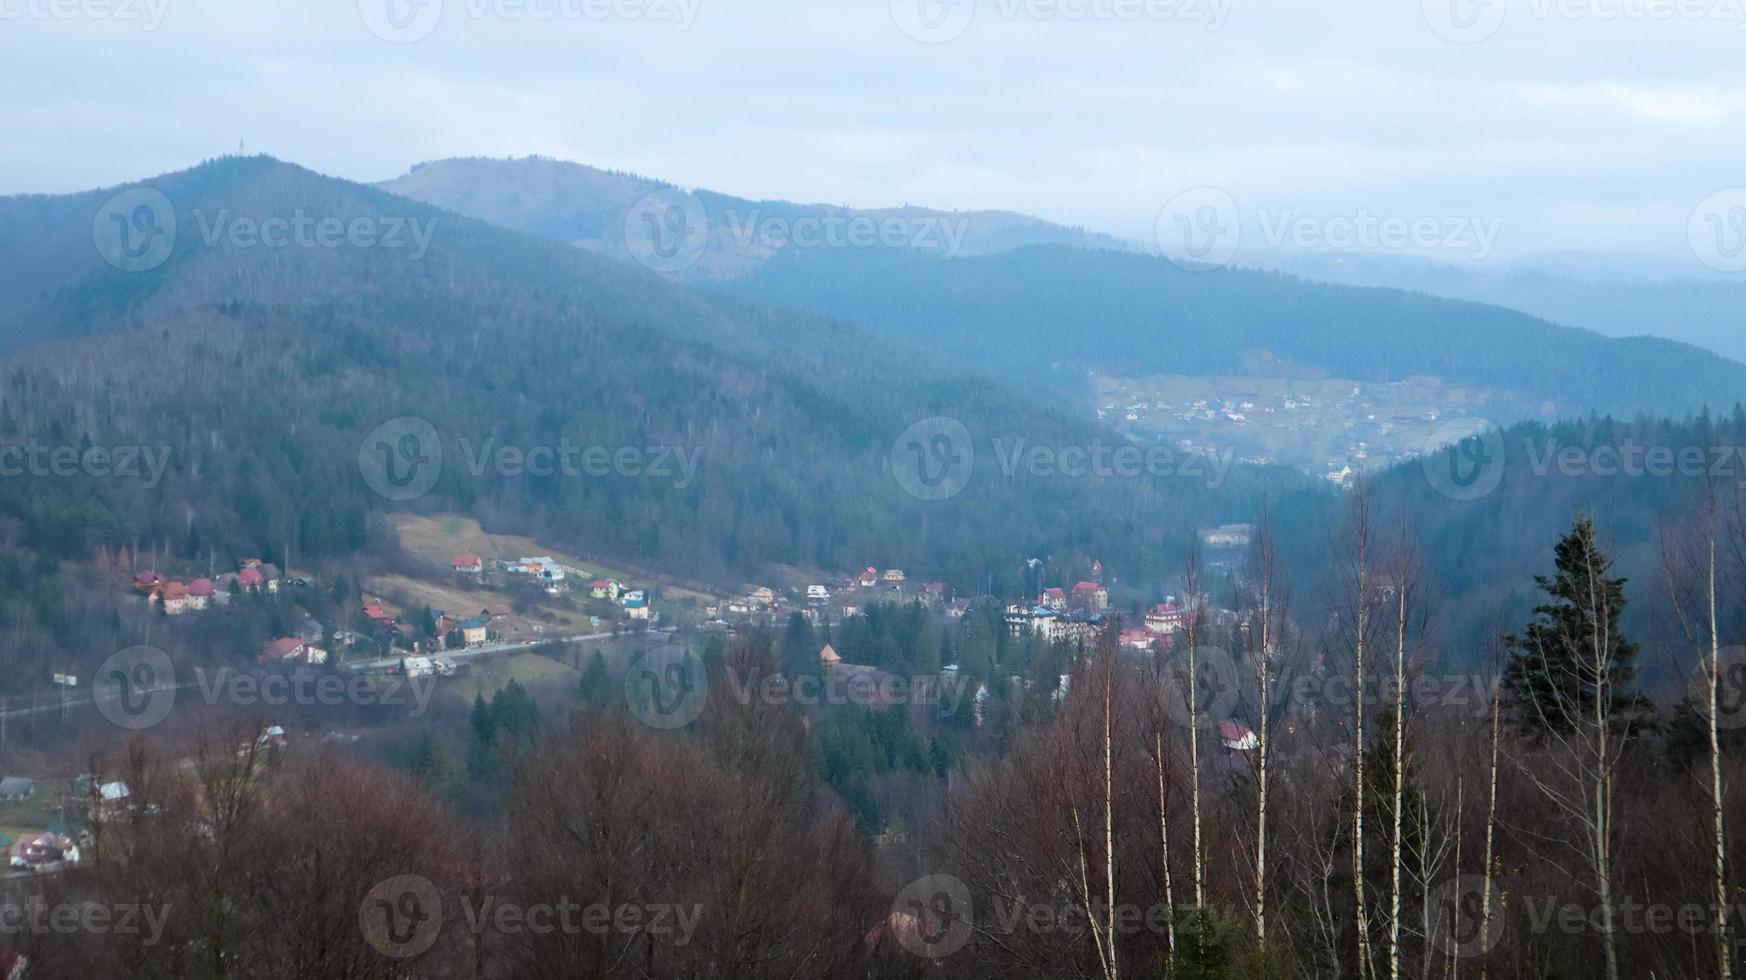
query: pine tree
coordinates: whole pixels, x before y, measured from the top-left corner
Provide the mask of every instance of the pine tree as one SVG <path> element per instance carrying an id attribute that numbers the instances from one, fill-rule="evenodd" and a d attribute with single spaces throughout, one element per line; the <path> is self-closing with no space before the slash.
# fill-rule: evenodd
<path id="1" fill-rule="evenodd" d="M 1535 607 L 1534 618 L 1519 636 L 1503 637 L 1509 656 L 1502 682 L 1519 727 L 1536 736 L 1570 734 L 1596 710 L 1598 698 L 1607 699 L 1601 706 L 1612 722 L 1635 726 L 1643 722 L 1651 707 L 1642 695 L 1631 690 L 1636 677 L 1637 646 L 1619 628 L 1625 605 L 1624 578 L 1608 578 L 1612 562 L 1597 546 L 1592 519 L 1580 516 L 1555 547 L 1555 575 L 1535 577 L 1538 587 L 1550 600 Z M 1605 663 L 1605 677 L 1595 666 Z"/>

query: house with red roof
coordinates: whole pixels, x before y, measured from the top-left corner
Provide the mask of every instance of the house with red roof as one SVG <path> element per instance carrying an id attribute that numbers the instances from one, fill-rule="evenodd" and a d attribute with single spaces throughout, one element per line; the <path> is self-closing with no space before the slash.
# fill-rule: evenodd
<path id="1" fill-rule="evenodd" d="M 328 655 L 326 651 L 295 637 L 281 637 L 264 643 L 257 662 L 261 664 L 320 664 L 326 662 Z"/>
<path id="2" fill-rule="evenodd" d="M 246 565 L 237 573 L 237 586 L 239 590 L 253 592 L 261 591 L 265 584 L 265 579 L 259 567 L 259 561 L 252 566 Z"/>
<path id="3" fill-rule="evenodd" d="M 206 609 L 213 599 L 216 587 L 210 578 L 201 577 L 193 580 L 188 584 L 187 589 L 188 604 L 190 608 L 198 610 Z"/>
<path id="4" fill-rule="evenodd" d="M 1187 621 L 1187 611 L 1179 608 L 1172 600 L 1154 605 L 1144 616 L 1144 626 L 1151 632 L 1163 635 L 1173 634 L 1185 628 Z"/>
<path id="5" fill-rule="evenodd" d="M 172 581 L 165 584 L 156 595 L 156 599 L 161 605 L 166 615 L 179 615 L 189 610 L 189 600 L 187 588 L 184 584 L 178 581 Z"/>
<path id="6" fill-rule="evenodd" d="M 1066 610 L 1068 603 L 1066 591 L 1060 587 L 1046 588 L 1039 597 L 1038 605 L 1057 612 L 1062 612 Z"/>
<path id="7" fill-rule="evenodd" d="M 150 593 L 159 588 L 165 581 L 163 577 L 154 571 L 141 571 L 134 576 L 132 584 L 133 588 L 142 592 Z"/>
<path id="8" fill-rule="evenodd" d="M 1092 581 L 1081 581 L 1073 586 L 1071 596 L 1073 604 L 1080 608 L 1095 611 L 1107 610 L 1109 605 L 1107 589 L 1100 583 Z"/>
<path id="9" fill-rule="evenodd" d="M 483 569 L 483 562 L 480 556 L 472 554 L 461 554 L 452 559 L 451 566 L 454 571 L 469 574 L 481 574 Z"/>

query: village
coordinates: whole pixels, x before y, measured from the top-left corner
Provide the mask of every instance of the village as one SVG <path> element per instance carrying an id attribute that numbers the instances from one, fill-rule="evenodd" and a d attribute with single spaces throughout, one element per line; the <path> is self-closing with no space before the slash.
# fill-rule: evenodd
<path id="1" fill-rule="evenodd" d="M 456 669 L 439 654 L 540 638 L 548 632 L 545 624 L 531 621 L 508 602 L 489 602 L 476 608 L 450 610 L 426 606 L 419 611 L 366 592 L 351 622 L 331 628 L 310 616 L 295 633 L 262 639 L 255 661 L 261 665 L 346 665 L 355 658 L 373 661 L 402 659 L 417 672 L 450 674 Z M 448 564 L 452 576 L 474 586 L 500 585 L 512 591 L 524 585 L 534 586 L 549 598 L 565 597 L 576 582 L 594 611 L 587 615 L 588 627 L 599 630 L 610 619 L 619 624 L 654 625 L 659 619 L 646 590 L 634 588 L 615 578 L 593 577 L 548 555 L 490 560 L 471 553 L 454 556 Z M 251 557 L 240 560 L 237 572 L 173 580 L 152 569 L 135 573 L 130 586 L 153 609 L 168 617 L 191 616 L 224 609 L 244 597 L 320 588 L 313 576 L 286 576 L 275 564 Z"/>
<path id="2" fill-rule="evenodd" d="M 1140 378 L 1096 377 L 1097 417 L 1137 436 L 1166 440 L 1179 449 L 1216 456 L 1229 451 L 1244 463 L 1287 465 L 1321 477 L 1338 486 L 1347 488 L 1362 473 L 1420 457 L 1442 424 L 1453 419 L 1484 415 L 1496 418 L 1520 417 L 1542 412 L 1543 407 L 1507 393 L 1452 386 L 1429 377 L 1378 383 L 1342 379 L 1230 376 L 1191 378 L 1166 375 Z"/>

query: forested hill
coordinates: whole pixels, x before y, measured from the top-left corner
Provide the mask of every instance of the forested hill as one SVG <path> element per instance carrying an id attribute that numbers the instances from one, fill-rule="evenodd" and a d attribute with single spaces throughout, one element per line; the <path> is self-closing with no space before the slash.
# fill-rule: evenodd
<path id="1" fill-rule="evenodd" d="M 530 157 L 518 159 L 456 158 L 419 164 L 402 176 L 378 185 L 385 190 L 523 232 L 564 242 L 626 261 L 632 258 L 626 240 L 628 223 L 643 217 L 634 211 L 653 194 L 695 208 L 698 254 L 677 273 L 690 282 L 743 276 L 797 241 L 832 236 L 847 242 L 860 232 L 929 254 L 992 254 L 1039 243 L 1126 249 L 1122 240 L 1011 211 L 946 211 L 918 206 L 859 209 L 844 206 L 776 200 L 754 200 L 705 189 L 687 193 L 655 179 L 546 158 Z M 895 221 L 895 237 L 887 240 L 880 229 Z"/>
<path id="2" fill-rule="evenodd" d="M 819 249 L 782 255 L 749 277 L 716 287 L 735 295 L 838 317 L 900 339 L 914 339 L 1001 377 L 1039 381 L 1071 381 L 1088 369 L 1117 374 L 1244 374 L 1244 354 L 1261 351 L 1339 377 L 1379 381 L 1426 374 L 1464 385 L 1510 389 L 1553 404 L 1563 416 L 1589 413 L 1682 415 L 1706 405 L 1724 412 L 1746 393 L 1746 366 L 1688 345 L 1650 338 L 1611 339 L 1505 309 L 1394 290 L 1314 284 L 1285 275 L 1236 268 L 1188 271 L 1162 259 L 1108 251 L 1038 246 L 1000 255 L 943 260 L 880 249 Z"/>
<path id="3" fill-rule="evenodd" d="M 1196 524 L 1240 517 L 1256 497 L 1251 472 L 1103 479 L 1001 471 L 994 440 L 1083 446 L 1119 438 L 1050 412 L 995 384 L 952 377 L 886 341 L 807 315 L 769 311 L 691 292 L 643 271 L 269 159 L 228 159 L 148 182 L 173 204 L 178 233 L 167 259 L 144 272 L 113 268 L 92 250 L 93 220 L 109 193 L 0 202 L 0 255 L 19 260 L 10 284 L 25 336 L 77 337 L 22 352 L 4 362 L 0 431 L 12 444 L 161 447 L 170 461 L 162 481 L 49 477 L 0 480 L 0 506 L 11 541 L 38 558 L 81 558 L 104 546 L 165 544 L 191 557 L 294 553 L 313 562 L 385 545 L 372 515 L 403 508 L 477 513 L 494 529 L 524 531 L 598 555 L 622 554 L 698 577 L 748 575 L 772 561 L 846 569 L 872 564 L 928 568 L 968 589 L 992 568 L 1017 569 L 1020 556 L 1066 549 L 1136 568 L 1167 561 L 1165 544 Z M 975 447 L 973 478 L 949 500 L 921 500 L 889 471 L 894 447 L 910 423 L 935 415 L 960 421 Z M 204 226 L 295 216 L 418 223 L 428 232 L 425 249 L 241 244 L 228 233 L 209 241 Z M 410 501 L 385 500 L 365 484 L 358 458 L 375 426 L 405 416 L 430 424 L 445 461 L 429 493 Z M 487 445 L 526 452 L 543 448 L 682 450 L 698 462 L 695 474 L 540 475 L 477 460 Z M 1271 473 L 1275 488 L 1308 484 L 1292 474 Z"/>

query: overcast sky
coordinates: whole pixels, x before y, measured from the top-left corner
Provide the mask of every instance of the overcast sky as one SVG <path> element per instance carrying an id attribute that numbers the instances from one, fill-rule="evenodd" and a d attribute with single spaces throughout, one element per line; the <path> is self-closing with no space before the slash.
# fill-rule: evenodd
<path id="1" fill-rule="evenodd" d="M 1708 198 L 1716 235 L 1745 234 L 1746 198 L 1711 197 L 1746 180 L 1746 0 L 1509 0 L 1508 9 L 1459 0 L 962 0 L 672 0 L 238 0 L 0 0 L 0 193 L 71 191 L 128 182 L 247 146 L 350 180 L 382 180 L 441 156 L 543 154 L 743 195 L 874 206 L 907 203 L 966 208 L 1009 208 L 1150 241 L 1162 210 L 1191 188 L 1215 188 L 1236 204 L 1248 246 L 1310 215 L 1309 244 L 1361 216 L 1496 233 L 1480 259 L 1560 249 L 1619 249 L 1690 258 L 1694 209 Z"/>

